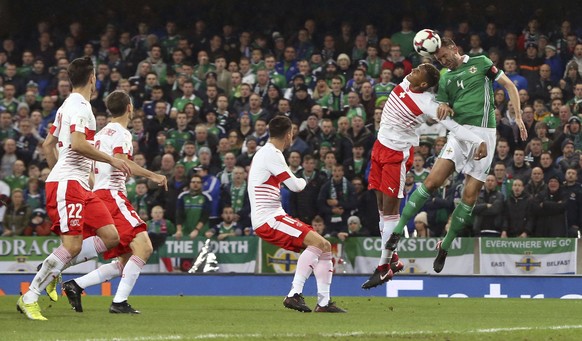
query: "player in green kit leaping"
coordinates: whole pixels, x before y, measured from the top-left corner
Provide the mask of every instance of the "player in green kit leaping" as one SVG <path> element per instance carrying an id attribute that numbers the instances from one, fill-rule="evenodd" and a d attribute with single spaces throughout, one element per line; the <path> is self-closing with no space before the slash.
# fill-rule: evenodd
<path id="1" fill-rule="evenodd" d="M 480 137 L 486 142 L 488 149 L 487 157 L 475 161 L 476 146 L 460 140 L 450 134 L 448 140 L 426 180 L 412 195 L 404 208 L 399 221 L 385 247 L 390 250 L 395 250 L 406 223 L 420 211 L 432 192 L 441 186 L 444 182 L 455 170 L 464 173 L 467 178 L 460 203 L 453 211 L 450 228 L 444 239 L 437 244 L 438 253 L 433 265 L 435 272 L 440 273 L 443 269 L 448 251 L 452 242 L 458 233 L 469 220 L 475 203 L 487 175 L 494 155 L 496 138 L 496 127 L 492 84 L 495 80 L 506 89 L 516 113 L 516 120 L 522 140 L 527 140 L 527 133 L 522 118 L 518 90 L 511 80 L 485 56 L 470 57 L 466 55 L 461 56 L 456 45 L 451 39 L 443 38 L 441 46 L 433 56 L 448 70 L 440 79 L 438 93 L 436 99 L 440 103 L 437 112 L 440 120 L 453 110 L 453 120 L 467 128 Z"/>

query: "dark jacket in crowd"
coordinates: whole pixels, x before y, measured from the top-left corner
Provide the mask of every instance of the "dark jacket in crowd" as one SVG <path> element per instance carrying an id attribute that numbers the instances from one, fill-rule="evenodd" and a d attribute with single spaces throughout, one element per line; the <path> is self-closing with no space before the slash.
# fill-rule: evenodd
<path id="1" fill-rule="evenodd" d="M 502 229 L 503 219 L 502 213 L 503 211 L 503 195 L 497 190 L 490 191 L 483 189 L 480 194 L 473 210 L 474 224 L 473 226 L 475 235 L 480 235 L 486 233 L 489 235 L 494 231 L 500 234 Z M 490 203 L 491 207 L 487 207 Z M 487 233 L 488 231 L 492 232 Z"/>
<path id="2" fill-rule="evenodd" d="M 290 204 L 291 210 L 290 215 L 297 218 L 305 223 L 310 224 L 313 219 L 318 213 L 317 201 L 321 187 L 328 180 L 325 174 L 315 169 L 314 173 L 307 183 L 303 191 L 299 192 L 292 192 L 290 198 Z M 304 178 L 304 170 L 302 169 L 297 172 L 296 176 L 299 178 Z"/>
<path id="3" fill-rule="evenodd" d="M 547 189 L 538 194 L 532 201 L 532 212 L 534 216 L 533 233 L 533 237 L 566 237 L 567 235 L 566 210 L 568 198 L 567 197 L 567 193 L 561 189 L 554 193 L 550 193 Z"/>
<path id="4" fill-rule="evenodd" d="M 529 236 L 532 232 L 533 220 L 531 214 L 531 196 L 524 192 L 519 196 L 512 195 L 506 199 L 504 203 L 502 231 L 506 232 L 508 237 L 515 237 L 520 236 L 524 231 Z"/>

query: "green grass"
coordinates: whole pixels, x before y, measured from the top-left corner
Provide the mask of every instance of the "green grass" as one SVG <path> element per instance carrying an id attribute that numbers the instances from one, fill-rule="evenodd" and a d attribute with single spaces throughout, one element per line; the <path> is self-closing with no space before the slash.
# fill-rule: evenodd
<path id="1" fill-rule="evenodd" d="M 202 339 L 221 340 L 226 339 L 249 340 L 380 340 L 384 339 L 399 340 L 582 340 L 582 302 L 577 300 L 483 299 L 393 298 L 371 298 L 339 297 L 335 299 L 338 305 L 348 310 L 348 314 L 301 313 L 283 308 L 282 297 L 167 297 L 137 296 L 131 298 L 130 303 L 142 312 L 141 316 L 115 315 L 107 312 L 112 297 L 84 296 L 83 301 L 85 313 L 74 313 L 63 296 L 57 303 L 50 303 L 45 296 L 40 301 L 45 316 L 49 321 L 31 321 L 15 311 L 16 296 L 2 296 L 0 300 L 0 340 L 193 340 Z M 315 298 L 307 297 L 307 304 L 314 308 Z"/>

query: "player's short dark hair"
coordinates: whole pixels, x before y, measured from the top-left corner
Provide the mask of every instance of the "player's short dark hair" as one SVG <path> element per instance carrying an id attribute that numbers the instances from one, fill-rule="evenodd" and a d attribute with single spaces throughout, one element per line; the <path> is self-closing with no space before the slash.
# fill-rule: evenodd
<path id="1" fill-rule="evenodd" d="M 427 83 L 429 88 L 434 86 L 438 84 L 440 77 L 440 73 L 437 68 L 433 65 L 428 63 L 424 63 L 420 65 L 424 70 L 425 72 L 425 79 Z"/>
<path id="2" fill-rule="evenodd" d="M 454 47 L 456 46 L 455 42 L 451 39 L 446 37 L 442 37 L 444 38 L 441 38 L 441 47 Z"/>
<path id="3" fill-rule="evenodd" d="M 73 60 L 68 67 L 67 71 L 71 83 L 73 88 L 76 88 L 86 86 L 91 76 L 95 72 L 94 65 L 90 57 L 81 57 Z"/>
<path id="4" fill-rule="evenodd" d="M 129 95 L 125 92 L 121 90 L 116 90 L 107 96 L 105 100 L 105 104 L 108 110 L 113 117 L 119 117 L 125 114 L 127 109 L 127 106 L 131 103 L 131 99 Z"/>
<path id="5" fill-rule="evenodd" d="M 282 138 L 292 129 L 292 122 L 288 117 L 280 115 L 282 116 L 277 116 L 270 120 L 269 125 L 268 125 L 270 137 L 275 138 Z"/>

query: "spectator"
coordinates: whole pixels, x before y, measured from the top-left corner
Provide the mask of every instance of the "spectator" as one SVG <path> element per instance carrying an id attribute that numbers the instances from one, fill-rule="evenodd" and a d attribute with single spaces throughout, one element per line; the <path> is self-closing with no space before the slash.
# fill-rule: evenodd
<path id="1" fill-rule="evenodd" d="M 529 182 L 531 175 L 531 168 L 528 163 L 525 162 L 525 151 L 520 148 L 515 148 L 513 156 L 513 161 L 509 168 L 507 168 L 507 173 L 511 178 L 516 179 L 518 178 L 522 180 L 522 185 Z"/>
<path id="2" fill-rule="evenodd" d="M 524 191 L 524 182 L 519 178 L 513 180 L 511 194 L 504 202 L 503 213 L 503 222 L 501 234 L 501 238 L 514 237 L 519 237 L 523 238 L 527 237 L 531 234 L 533 222 L 530 201 L 531 196 Z"/>
<path id="3" fill-rule="evenodd" d="M 250 210 L 251 210 L 246 179 L 247 174 L 244 168 L 239 166 L 235 166 L 232 172 L 232 180 L 230 183 L 222 185 L 220 191 L 221 204 L 226 207 L 227 206 L 233 210 L 233 220 L 240 229 L 252 226 L 251 225 L 250 216 Z"/>
<path id="4" fill-rule="evenodd" d="M 351 210 L 355 208 L 357 204 L 354 187 L 344 176 L 343 165 L 337 165 L 333 167 L 333 173 L 331 179 L 326 182 L 322 187 L 318 196 L 318 207 L 323 216 L 325 223 L 329 230 L 330 235 L 335 236 L 340 232 L 347 232 L 347 220 L 350 215 Z"/>
<path id="5" fill-rule="evenodd" d="M 535 127 L 536 137 L 540 139 L 542 144 L 542 150 L 545 151 L 549 151 L 553 143 L 552 139 L 549 136 L 549 130 L 548 125 L 544 122 L 538 122 Z"/>
<path id="6" fill-rule="evenodd" d="M 151 211 L 151 215 L 152 219 L 147 221 L 148 235 L 152 243 L 153 249 L 154 251 L 158 251 L 160 247 L 164 246 L 168 235 L 173 236 L 176 232 L 176 228 L 172 221 L 164 218 L 164 209 L 160 206 L 154 206 Z M 164 264 L 168 272 L 173 272 L 173 266 L 170 258 L 163 257 L 161 260 Z"/>
<path id="7" fill-rule="evenodd" d="M 237 223 L 234 219 L 235 215 L 233 208 L 228 206 L 224 206 L 221 215 L 222 221 L 214 227 L 214 233 L 218 240 L 226 240 L 230 237 L 240 236 L 244 233 L 242 229 Z"/>
<path id="8" fill-rule="evenodd" d="M 574 152 L 574 144 L 572 140 L 568 139 L 562 142 L 562 155 L 557 158 L 556 162 L 562 174 L 565 174 L 568 168 L 574 167 L 578 164 L 579 160 L 579 154 Z"/>
<path id="9" fill-rule="evenodd" d="M 23 235 L 25 228 L 27 227 L 30 220 L 31 212 L 30 207 L 27 206 L 24 200 L 24 194 L 22 189 L 18 188 L 13 190 L 12 189 L 11 199 L 4 216 L 3 222 L 4 230 L 2 234 L 3 237 L 19 236 Z"/>
<path id="10" fill-rule="evenodd" d="M 11 191 L 18 189 L 25 190 L 28 186 L 28 177 L 25 175 L 26 169 L 24 162 L 20 160 L 16 160 L 12 166 L 12 173 L 4 178 L 4 180 L 10 187 Z"/>
<path id="11" fill-rule="evenodd" d="M 565 193 L 565 197 L 567 198 L 566 215 L 568 231 L 568 237 L 578 238 L 580 229 L 582 225 L 582 186 L 578 181 L 578 175 L 575 168 L 568 168 L 565 173 L 565 180 L 562 188 Z"/>
<path id="12" fill-rule="evenodd" d="M 14 139 L 8 138 L 3 141 L 3 151 L 2 155 L 0 159 L 0 178 L 4 179 L 8 176 L 12 175 L 12 171 L 14 163 L 18 160 L 16 153 L 16 142 Z"/>
<path id="13" fill-rule="evenodd" d="M 52 222 L 47 218 L 46 211 L 42 208 L 33 209 L 28 226 L 24 229 L 23 234 L 25 236 L 50 236 L 52 232 L 51 230 Z"/>
<path id="14" fill-rule="evenodd" d="M 547 238 L 558 237 L 568 237 L 568 232 L 566 222 L 566 209 L 568 200 L 566 192 L 562 190 L 560 180 L 557 176 L 553 176 L 548 180 L 547 187 L 533 198 L 532 205 L 532 211 L 535 218 L 532 231 L 534 237 L 543 237 Z"/>
<path id="15" fill-rule="evenodd" d="M 557 177 L 558 179 L 562 179 L 562 175 L 559 170 L 556 166 L 553 158 L 551 152 L 542 152 L 540 159 L 540 166 L 544 173 L 544 180 L 546 184 L 551 177 Z"/>
<path id="16" fill-rule="evenodd" d="M 509 177 L 509 173 L 508 173 L 504 163 L 502 162 L 498 162 L 493 165 L 493 174 L 495 178 L 496 182 L 496 188 L 501 194 L 504 199 L 508 197 L 511 193 L 512 183 L 513 179 Z"/>
<path id="17" fill-rule="evenodd" d="M 582 83 L 577 83 L 574 87 L 574 97 L 567 102 L 566 104 L 570 107 L 570 111 L 574 117 L 582 114 Z M 582 50 L 582 46 L 581 44 L 581 48 Z"/>
<path id="18" fill-rule="evenodd" d="M 531 167 L 539 167 L 540 163 L 541 155 L 543 151 L 543 147 L 542 142 L 540 138 L 535 137 L 531 139 L 531 140 L 526 149 L 526 154 L 525 161 L 529 163 Z"/>
<path id="19" fill-rule="evenodd" d="M 370 131 L 364 126 L 364 121 L 362 117 L 357 115 L 352 118 L 352 125 L 346 132 L 341 134 L 337 151 L 338 161 L 342 162 L 353 157 L 352 152 L 353 146 L 357 144 L 364 146 L 364 150 L 371 150 L 374 137 Z"/>
<path id="20" fill-rule="evenodd" d="M 505 73 L 509 78 L 516 86 L 518 90 L 526 89 L 527 91 L 528 86 L 528 82 L 526 78 L 517 73 L 517 59 L 512 56 L 507 56 L 504 61 L 504 66 L 503 68 Z M 496 81 L 493 86 L 495 90 L 502 88 Z"/>
<path id="21" fill-rule="evenodd" d="M 502 224 L 503 196 L 497 189 L 497 183 L 495 175 L 488 175 L 484 187 L 481 192 L 473 209 L 473 215 L 474 219 L 473 228 L 476 236 L 489 237 L 497 237 L 501 236 Z"/>
<path id="22" fill-rule="evenodd" d="M 251 162 L 253 157 L 257 150 L 257 144 L 258 146 L 257 139 L 253 136 L 247 136 L 246 140 L 245 138 L 245 143 L 246 151 L 241 153 L 237 158 L 236 164 L 245 168 L 250 167 Z"/>
<path id="23" fill-rule="evenodd" d="M 349 237 L 364 237 L 369 235 L 366 230 L 362 230 L 362 225 L 359 216 L 350 216 L 347 221 L 347 232 L 340 232 L 336 235 L 341 241 L 345 241 Z"/>
<path id="24" fill-rule="evenodd" d="M 300 192 L 292 192 L 290 199 L 290 211 L 292 216 L 296 217 L 302 221 L 312 221 L 314 217 L 318 214 L 317 204 L 317 200 L 321 187 L 327 180 L 327 176 L 318 170 L 316 168 L 316 161 L 313 156 L 308 154 L 303 159 L 302 168 L 295 173 L 297 177 L 305 179 L 307 184 L 304 190 Z"/>
<path id="25" fill-rule="evenodd" d="M 137 213 L 141 219 L 145 221 L 149 220 L 149 213 L 154 205 L 155 196 L 148 195 L 148 189 L 147 180 L 144 179 L 136 181 L 136 192 L 134 200 L 132 200 L 132 205 Z"/>
<path id="26" fill-rule="evenodd" d="M 362 177 L 356 176 L 351 181 L 355 191 L 357 202 L 356 208 L 352 211 L 352 215 L 358 216 L 363 226 L 361 232 L 370 235 L 379 236 L 379 231 L 376 227 L 380 218 L 378 214 L 378 205 L 375 193 L 371 190 L 367 190 L 367 188 Z"/>
<path id="27" fill-rule="evenodd" d="M 414 219 L 414 231 L 413 236 L 419 238 L 425 238 L 432 237 L 434 236 L 429 227 L 428 221 L 428 217 L 426 212 L 419 212 Z"/>
<path id="28" fill-rule="evenodd" d="M 24 198 L 25 202 L 33 211 L 37 209 L 44 209 L 46 204 L 45 201 L 45 195 L 44 190 L 40 186 L 40 180 L 37 178 L 28 178 L 28 183 L 26 188 L 24 191 Z"/>
<path id="29" fill-rule="evenodd" d="M 16 154 L 18 158 L 28 165 L 32 160 L 37 147 L 40 142 L 45 141 L 39 135 L 34 133 L 30 119 L 26 118 L 20 120 L 19 127 L 20 133 L 16 140 Z"/>

